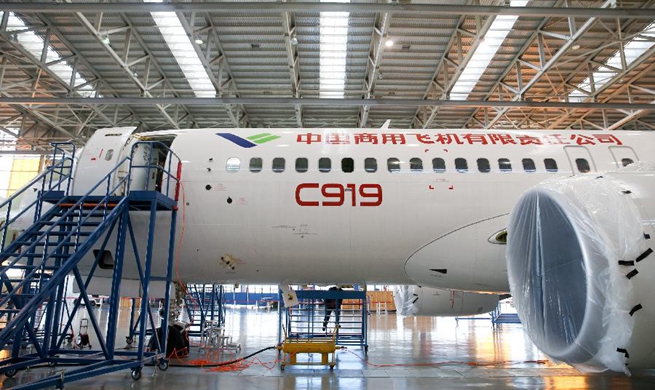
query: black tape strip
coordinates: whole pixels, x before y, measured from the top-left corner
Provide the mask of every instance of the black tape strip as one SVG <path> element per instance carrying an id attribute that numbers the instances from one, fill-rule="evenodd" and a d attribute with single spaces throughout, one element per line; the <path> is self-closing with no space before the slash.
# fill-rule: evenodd
<path id="1" fill-rule="evenodd" d="M 645 233 L 644 234 L 644 238 L 648 240 L 652 238 L 651 237 L 649 234 Z"/>
<path id="2" fill-rule="evenodd" d="M 629 358 L 629 354 L 627 350 L 628 349 L 621 348 L 617 348 L 616 350 L 617 352 L 622 353 L 624 354 L 626 358 Z"/>
<path id="3" fill-rule="evenodd" d="M 635 262 L 634 261 L 620 260 L 618 262 L 619 265 L 624 266 L 634 266 Z"/>
<path id="4" fill-rule="evenodd" d="M 621 192 L 624 194 L 629 194 L 633 193 L 629 190 L 625 190 Z"/>
<path id="5" fill-rule="evenodd" d="M 643 308 L 641 304 L 637 304 L 637 305 L 633 307 L 629 313 L 631 317 L 636 311 L 637 311 Z"/>
<path id="6" fill-rule="evenodd" d="M 447 274 L 447 269 L 430 269 L 430 271 L 439 272 L 437 273 Z"/>
<path id="7" fill-rule="evenodd" d="M 652 253 L 653 253 L 653 250 L 650 248 L 647 249 L 647 250 L 638 257 L 637 256 L 636 262 L 640 262 Z"/>
<path id="8" fill-rule="evenodd" d="M 633 270 L 626 275 L 627 278 L 630 279 L 638 274 L 639 272 L 639 271 L 635 269 Z"/>

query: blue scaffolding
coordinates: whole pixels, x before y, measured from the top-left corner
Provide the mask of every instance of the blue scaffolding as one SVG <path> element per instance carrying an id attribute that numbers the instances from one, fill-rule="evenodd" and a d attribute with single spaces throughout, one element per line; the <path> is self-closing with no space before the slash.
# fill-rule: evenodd
<path id="1" fill-rule="evenodd" d="M 359 346 L 368 352 L 367 331 L 368 319 L 366 291 L 336 290 L 296 290 L 296 294 L 298 301 L 298 305 L 291 307 L 283 307 L 283 300 L 280 295 L 279 325 L 278 338 L 282 343 L 282 326 L 286 331 L 287 337 L 293 339 L 306 339 L 323 338 L 335 331 L 334 327 L 338 326 L 336 333 L 336 346 Z M 326 305 L 326 301 L 341 302 L 331 310 Z"/>
<path id="2" fill-rule="evenodd" d="M 0 332 L 0 348 L 11 347 L 11 357 L 0 361 L 0 372 L 12 378 L 19 370 L 41 365 L 74 365 L 78 367 L 15 387 L 23 389 L 37 389 L 53 386 L 61 388 L 67 383 L 123 369 L 132 369 L 132 379 L 139 380 L 144 364 L 155 363 L 161 371 L 168 368 L 166 352 L 168 310 L 170 298 L 178 198 L 180 185 L 181 161 L 167 146 L 158 142 L 136 142 L 128 155 L 83 196 L 70 195 L 74 149 L 71 143 L 72 153 L 66 153 L 62 144 L 56 144 L 52 165 L 20 191 L 0 205 L 0 209 L 6 208 L 6 220 L 0 231 L 3 250 L 0 259 L 4 265 L 0 271 L 0 319 L 7 324 Z M 69 337 L 73 319 L 82 304 L 92 306 L 87 290 L 102 259 L 112 234 L 116 237 L 113 265 L 108 321 L 105 334 L 93 312 L 88 312 L 91 329 L 97 338 L 99 348 L 86 350 L 74 349 L 64 346 L 64 341 Z M 161 325 L 162 339 L 156 339 L 154 351 L 147 351 L 144 338 L 140 337 L 134 350 L 116 349 L 120 288 L 124 264 L 130 256 L 136 262 L 142 293 L 138 327 L 140 335 Z M 152 270 L 156 217 L 158 212 L 170 213 L 166 275 L 153 275 Z M 149 281 L 164 281 L 166 286 L 164 312 L 161 324 L 156 324 L 149 303 Z M 139 253 L 130 211 L 149 211 L 147 243 L 145 255 Z M 147 170 L 145 189 L 149 188 L 150 173 L 157 171 L 162 178 L 161 191 L 149 191 L 132 187 L 131 175 L 138 169 Z M 10 243 L 6 244 L 8 230 L 18 218 L 34 211 L 34 223 Z M 69 314 L 64 300 L 65 277 L 72 276 L 80 292 L 79 298 Z M 81 274 L 78 264 L 96 243 L 102 243 L 88 275 Z M 40 185 L 37 198 L 27 207 L 18 211 L 13 207 L 24 191 Z M 135 149 L 145 143 L 150 153 L 145 165 L 132 164 Z M 152 152 L 156 148 L 168 152 L 167 168 L 153 163 Z M 129 166 L 124 178 L 117 175 L 119 168 Z M 21 354 L 28 345 L 34 353 Z M 15 278 L 15 273 L 23 273 L 20 278 Z M 52 206 L 45 211 L 48 202 Z"/>
<path id="3" fill-rule="evenodd" d="M 189 336 L 201 337 L 204 331 L 208 325 L 223 327 L 225 322 L 224 289 L 222 285 L 214 284 L 186 284 L 186 293 L 184 297 L 185 308 L 190 322 Z"/>

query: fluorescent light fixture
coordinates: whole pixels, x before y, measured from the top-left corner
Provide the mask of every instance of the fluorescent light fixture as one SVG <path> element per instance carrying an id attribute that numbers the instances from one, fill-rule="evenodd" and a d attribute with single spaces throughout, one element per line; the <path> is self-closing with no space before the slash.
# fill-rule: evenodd
<path id="1" fill-rule="evenodd" d="M 652 39 L 655 37 L 655 23 L 652 23 L 639 34 L 649 38 L 636 37 L 627 43 L 624 48 L 626 66 L 628 66 L 652 47 L 655 43 Z M 614 77 L 619 73 L 616 69 L 622 69 L 621 58 L 620 52 L 618 50 L 614 55 L 605 62 L 605 66 L 599 66 L 593 73 L 594 90 L 598 90 L 604 86 Z M 574 90 L 569 96 L 569 102 L 583 102 L 590 97 L 579 90 Z M 591 93 L 591 79 L 588 77 L 577 87 Z"/>
<path id="2" fill-rule="evenodd" d="M 195 43 L 199 45 L 204 43 L 204 42 L 200 37 L 196 37 L 194 40 Z"/>
<path id="3" fill-rule="evenodd" d="M 175 12 L 151 12 L 151 15 L 164 39 L 177 62 L 185 77 L 196 97 L 216 97 L 216 92 L 201 62 L 196 53 L 192 43 Z M 163 0 L 143 0 L 146 2 L 161 3 Z"/>
<path id="4" fill-rule="evenodd" d="M 392 47 L 394 45 L 394 41 L 390 39 L 387 39 L 385 43 L 385 46 L 388 47 Z"/>
<path id="5" fill-rule="evenodd" d="M 23 21 L 11 12 L 8 19 L 7 31 L 15 38 L 15 42 L 19 44 L 32 55 L 35 59 L 40 60 L 45 43 L 43 39 L 32 31 L 26 29 L 28 28 Z M 45 62 L 47 67 L 63 81 L 68 84 L 73 76 L 73 69 L 67 62 L 63 61 L 60 55 L 50 45 L 46 49 L 46 58 Z M 90 85 L 86 85 L 76 90 L 83 97 L 103 97 Z M 74 86 L 77 87 L 88 82 L 80 73 L 75 72 L 75 77 Z M 0 12 L 0 18 L 4 15 Z"/>
<path id="6" fill-rule="evenodd" d="M 320 12 L 320 71 L 319 80 L 320 82 L 319 93 L 320 98 L 343 98 L 345 89 L 346 62 L 347 50 L 348 26 L 349 12 Z M 345 3 L 350 2 L 347 0 L 337 0 L 329 2 L 338 2 Z M 328 2 L 327 0 L 321 0 L 321 2 Z"/>
<path id="7" fill-rule="evenodd" d="M 468 63 L 450 92 L 450 100 L 466 100 L 471 92 L 490 63 L 518 18 L 518 16 L 512 15 L 502 15 L 496 17 L 486 34 L 481 39 L 481 41 Z M 512 0 L 509 6 L 525 6 L 529 0 Z"/>

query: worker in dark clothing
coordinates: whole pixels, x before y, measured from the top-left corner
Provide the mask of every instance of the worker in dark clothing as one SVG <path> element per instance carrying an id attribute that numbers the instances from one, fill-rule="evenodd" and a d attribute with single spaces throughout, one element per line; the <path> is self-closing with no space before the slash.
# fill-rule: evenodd
<path id="1" fill-rule="evenodd" d="M 340 308 L 342 301 L 341 299 L 325 299 L 325 315 L 323 323 L 323 331 L 327 331 L 327 325 L 329 321 L 332 312 L 335 311 L 335 324 L 338 325 L 339 323 L 340 312 Z M 342 291 L 342 289 L 334 286 L 327 291 Z"/>

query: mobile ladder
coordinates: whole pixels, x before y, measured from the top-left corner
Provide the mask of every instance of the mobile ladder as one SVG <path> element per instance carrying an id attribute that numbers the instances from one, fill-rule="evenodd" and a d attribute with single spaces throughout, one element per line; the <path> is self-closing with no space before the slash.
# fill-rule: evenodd
<path id="1" fill-rule="evenodd" d="M 335 337 L 336 346 L 359 346 L 368 352 L 367 333 L 367 320 L 368 320 L 366 291 L 340 290 L 296 290 L 298 305 L 291 307 L 282 307 L 283 300 L 280 295 L 279 341 L 282 342 L 283 327 L 286 334 L 286 339 L 322 339 Z M 336 304 L 335 309 L 331 310 L 325 306 L 328 299 L 342 304 Z"/>
<path id="2" fill-rule="evenodd" d="M 168 369 L 166 346 L 176 224 L 182 165 L 178 157 L 165 145 L 158 142 L 138 142 L 133 145 L 130 155 L 124 158 L 84 195 L 71 195 L 74 146 L 68 143 L 71 153 L 64 152 L 65 144 L 54 144 L 52 164 L 21 190 L 0 205 L 6 217 L 0 231 L 0 239 L 2 244 L 0 278 L 0 321 L 6 324 L 0 331 L 0 348 L 11 348 L 10 357 L 0 361 L 0 372 L 11 378 L 21 370 L 38 366 L 72 366 L 55 374 L 13 388 L 20 389 L 63 388 L 63 384 L 129 368 L 132 378 L 137 381 L 145 364 L 156 364 L 160 370 Z M 83 304 L 91 308 L 88 290 L 111 238 L 115 239 L 109 310 L 105 335 L 93 310 L 88 310 L 88 318 L 99 348 L 86 350 L 74 349 L 64 345 L 76 313 Z M 129 350 L 116 347 L 121 281 L 128 258 L 135 262 L 142 292 L 138 325 L 140 334 L 161 325 L 162 338 L 155 340 L 155 350 L 147 352 L 144 338 L 140 337 L 136 348 Z M 153 275 L 153 254 L 155 242 L 155 221 L 158 213 L 171 213 L 168 236 L 168 256 L 165 275 Z M 148 303 L 150 281 L 162 281 L 166 285 L 164 311 L 161 324 L 157 324 Z M 145 254 L 140 251 L 130 211 L 149 212 Z M 70 274 L 80 292 L 79 297 L 68 315 L 65 299 L 65 279 Z M 7 237 L 14 223 L 34 212 L 33 224 L 9 243 Z M 153 165 L 152 151 L 156 147 L 168 152 L 167 166 Z M 19 198 L 32 188 L 40 188 L 34 201 L 18 210 Z M 152 152 L 141 166 L 134 163 L 135 150 L 140 144 Z M 151 173 L 156 171 L 161 177 L 161 191 L 148 190 Z M 145 187 L 137 186 L 132 180 L 133 172 L 147 170 Z M 88 272 L 82 273 L 78 267 L 87 254 L 96 258 Z M 99 244 L 99 250 L 90 251 Z"/>

